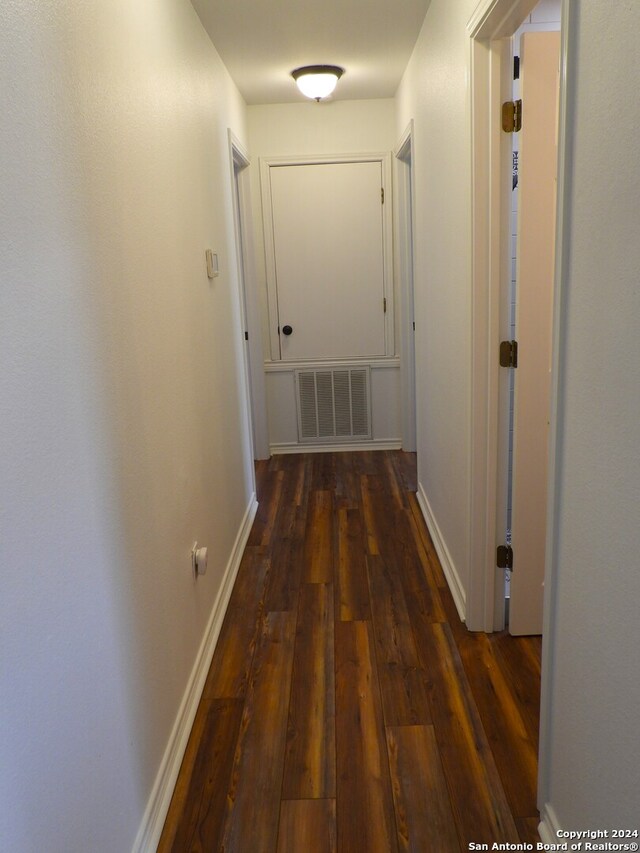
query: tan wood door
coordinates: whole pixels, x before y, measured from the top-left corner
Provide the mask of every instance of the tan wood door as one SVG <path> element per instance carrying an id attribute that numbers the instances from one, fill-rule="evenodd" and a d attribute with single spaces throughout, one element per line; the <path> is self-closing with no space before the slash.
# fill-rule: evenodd
<path id="1" fill-rule="evenodd" d="M 523 35 L 521 42 L 521 90 L 523 117 L 520 144 L 516 317 L 516 336 L 518 343 L 518 365 L 515 374 L 512 516 L 512 545 L 514 553 L 514 568 L 511 580 L 509 631 L 513 635 L 540 634 L 542 630 L 547 498 L 548 444 L 550 395 L 557 161 L 557 132 L 560 32 L 531 32 Z"/>

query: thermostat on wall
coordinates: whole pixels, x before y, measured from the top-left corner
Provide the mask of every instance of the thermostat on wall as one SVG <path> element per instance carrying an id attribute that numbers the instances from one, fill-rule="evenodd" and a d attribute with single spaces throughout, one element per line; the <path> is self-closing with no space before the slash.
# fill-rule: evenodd
<path id="1" fill-rule="evenodd" d="M 212 279 L 219 276 L 218 258 L 217 253 L 213 253 L 211 249 L 207 249 L 206 252 L 207 274 L 210 279 Z"/>

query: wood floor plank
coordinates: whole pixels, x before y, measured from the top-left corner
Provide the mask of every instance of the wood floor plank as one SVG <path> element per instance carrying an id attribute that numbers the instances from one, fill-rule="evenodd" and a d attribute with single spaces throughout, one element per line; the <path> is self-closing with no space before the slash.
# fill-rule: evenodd
<path id="1" fill-rule="evenodd" d="M 281 806 L 277 853 L 336 853 L 336 805 L 334 799 L 284 800 Z"/>
<path id="2" fill-rule="evenodd" d="M 500 661 L 502 670 L 509 682 L 530 739 L 537 754 L 539 747 L 540 680 L 541 674 L 540 647 L 539 638 L 527 637 L 512 637 L 507 632 L 491 635 L 491 643 L 498 660 Z"/>
<path id="3" fill-rule="evenodd" d="M 291 457 L 295 466 L 294 470 L 293 479 L 295 484 L 293 497 L 296 507 L 305 506 L 308 493 L 307 484 L 309 480 L 311 467 L 309 456 L 301 454 L 296 454 Z"/>
<path id="4" fill-rule="evenodd" d="M 282 799 L 333 799 L 336 795 L 334 625 L 333 585 L 323 584 L 307 584 L 301 589 L 297 624 Z"/>
<path id="5" fill-rule="evenodd" d="M 265 491 L 265 482 L 269 469 L 270 460 L 257 460 L 255 464 L 256 492 L 257 500 L 259 501 L 263 500 Z"/>
<path id="6" fill-rule="evenodd" d="M 513 815 L 517 817 L 537 817 L 537 750 L 530 739 L 519 708 L 519 704 L 503 671 L 500 660 L 496 656 L 489 636 L 483 633 L 470 633 L 456 617 L 455 605 L 450 600 L 447 605 L 450 611 L 450 625 L 480 717 L 509 801 Z"/>
<path id="7" fill-rule="evenodd" d="M 293 520 L 293 528 L 285 532 L 277 541 L 273 549 L 272 566 L 267 582 L 265 596 L 265 611 L 296 611 L 298 603 L 298 598 L 304 567 L 305 530 L 307 525 L 306 512 L 302 507 L 297 507 Z"/>
<path id="8" fill-rule="evenodd" d="M 432 726 L 387 727 L 387 739 L 398 835 L 399 849 L 411 853 L 454 853 L 461 850 L 456 832 L 449 794 L 440 758 L 434 731 Z"/>
<path id="9" fill-rule="evenodd" d="M 363 451 L 353 455 L 354 457 L 354 467 L 358 475 L 370 475 L 375 476 L 378 471 L 378 466 L 376 460 L 377 453 L 369 451 Z"/>
<path id="10" fill-rule="evenodd" d="M 365 517 L 366 531 L 368 535 L 375 543 L 375 548 L 368 549 L 372 555 L 381 555 L 392 561 L 395 554 L 394 543 L 402 532 L 397 529 L 397 519 L 402 511 L 394 501 L 392 491 L 380 477 L 366 476 L 361 479 L 363 499 L 366 508 Z"/>
<path id="11" fill-rule="evenodd" d="M 423 619 L 429 622 L 443 622 L 447 620 L 443 604 L 443 591 L 433 583 L 424 571 L 419 557 L 413 549 L 404 549 L 397 554 L 396 562 L 398 573 L 404 592 L 406 602 L 414 600 L 415 607 L 419 609 Z M 444 593 L 448 594 L 448 589 Z"/>
<path id="12" fill-rule="evenodd" d="M 334 491 L 336 483 L 335 478 L 335 454 L 329 452 L 324 453 L 317 453 L 312 455 L 312 469 L 310 487 L 311 491 Z"/>
<path id="13" fill-rule="evenodd" d="M 421 625 L 416 633 L 419 651 L 430 681 L 429 696 L 433 721 L 440 753 L 450 793 L 460 841 L 465 850 L 470 841 L 491 843 L 497 840 L 517 843 L 519 838 L 499 774 L 478 713 L 450 627 L 447 623 L 435 623 L 428 625 Z"/>
<path id="14" fill-rule="evenodd" d="M 308 467 L 303 454 L 284 455 L 283 472 L 284 477 L 281 494 L 280 505 L 276 514 L 270 550 L 271 556 L 271 568 L 265 594 L 265 611 L 285 611 L 297 609 L 299 587 L 301 582 L 303 554 L 306 524 L 306 493 L 304 488 Z"/>
<path id="15" fill-rule="evenodd" d="M 371 555 L 366 558 L 369 580 L 373 622 L 373 631 L 385 725 L 409 725 L 431 722 L 431 718 L 426 687 L 426 676 L 420 664 L 399 574 L 381 556 Z"/>
<path id="16" fill-rule="evenodd" d="M 303 580 L 308 583 L 332 583 L 334 579 L 334 547 L 333 500 L 331 491 L 320 490 L 312 492 L 309 497 L 304 550 L 304 565 Z"/>
<path id="17" fill-rule="evenodd" d="M 414 452 L 405 452 L 399 451 L 392 455 L 396 467 L 403 484 L 405 492 L 410 493 L 417 491 L 417 454 Z"/>
<path id="18" fill-rule="evenodd" d="M 449 588 L 446 579 L 425 522 L 415 494 L 411 493 L 407 496 L 411 512 L 407 514 L 416 545 L 426 572 L 430 574 L 435 585 L 440 588 Z"/>
<path id="19" fill-rule="evenodd" d="M 335 455 L 335 473 L 336 485 L 335 489 L 336 505 L 337 508 L 354 509 L 360 507 L 360 476 L 356 469 L 354 462 L 355 454 L 347 453 L 340 453 Z"/>
<path id="20" fill-rule="evenodd" d="M 363 516 L 364 528 L 367 553 L 371 555 L 379 555 L 379 536 L 377 526 L 375 500 L 374 496 L 376 492 L 375 483 L 375 479 L 370 475 L 363 475 L 360 477 L 361 489 L 361 496 Z"/>
<path id="21" fill-rule="evenodd" d="M 407 726 L 431 723 L 431 714 L 428 699 L 426 674 L 421 667 L 382 662 L 377 665 L 385 726 Z"/>
<path id="22" fill-rule="evenodd" d="M 274 853 L 277 842 L 280 796 L 282 781 L 295 632 L 296 615 L 292 613 L 267 613 L 259 644 L 254 659 L 250 684 L 246 699 L 235 756 L 229 793 L 222 849 L 231 853 L 246 851 L 253 853 Z"/>
<path id="23" fill-rule="evenodd" d="M 217 850 L 222 831 L 234 754 L 243 708 L 243 700 L 231 699 L 203 701 L 198 710 L 158 848 L 158 853 L 176 853 Z"/>
<path id="24" fill-rule="evenodd" d="M 203 691 L 203 698 L 239 698 L 245 695 L 252 661 L 258 637 L 264 602 L 264 593 L 270 567 L 269 558 L 255 549 L 248 548 L 241 563 Z"/>
<path id="25" fill-rule="evenodd" d="M 292 502 L 289 506 L 291 512 L 282 515 L 279 532 L 274 538 L 271 562 L 272 567 L 267 581 L 265 595 L 265 608 L 266 612 L 296 610 L 303 570 L 306 523 L 306 510 Z"/>
<path id="26" fill-rule="evenodd" d="M 342 853 L 353 853 L 361 850 L 370 853 L 393 853 L 398 849 L 387 756 L 384 741 L 379 693 L 369 622 L 337 622 L 335 627 L 336 635 L 336 719 L 338 782 L 337 787 L 337 834 L 338 850 Z"/>
<path id="27" fill-rule="evenodd" d="M 533 845 L 534 849 L 540 841 L 540 836 L 538 832 L 539 821 L 539 817 L 533 818 L 516 818 L 516 823 L 520 838 L 523 843 L 527 843 Z"/>
<path id="28" fill-rule="evenodd" d="M 248 546 L 268 546 L 273 531 L 275 516 L 279 505 L 284 475 L 283 471 L 267 472 L 264 478 L 263 488 L 264 496 L 259 502 L 258 508 L 248 540 Z"/>
<path id="29" fill-rule="evenodd" d="M 434 570 L 433 561 L 425 547 L 423 536 L 418 529 L 418 524 L 409 508 L 399 507 L 391 503 L 384 492 L 371 486 L 372 478 L 367 478 L 369 523 L 373 530 L 376 544 L 376 549 L 391 566 L 399 578 L 407 596 L 417 594 L 425 611 L 430 613 L 430 621 L 446 621 L 440 598 L 440 582 L 439 571 Z"/>
<path id="30" fill-rule="evenodd" d="M 362 520 L 360 510 L 342 507 L 338 513 L 338 565 L 336 593 L 339 610 L 337 615 L 341 621 L 356 621 L 371 619 L 368 579 L 365 558 Z"/>
<path id="31" fill-rule="evenodd" d="M 366 558 L 377 655 L 380 662 L 403 664 L 407 666 L 419 666 L 419 661 L 401 582 L 396 571 L 381 556 L 371 555 Z"/>
<path id="32" fill-rule="evenodd" d="M 397 509 L 402 510 L 408 505 L 406 495 L 394 461 L 392 453 L 384 456 L 384 466 L 387 479 L 389 486 L 390 493 Z"/>

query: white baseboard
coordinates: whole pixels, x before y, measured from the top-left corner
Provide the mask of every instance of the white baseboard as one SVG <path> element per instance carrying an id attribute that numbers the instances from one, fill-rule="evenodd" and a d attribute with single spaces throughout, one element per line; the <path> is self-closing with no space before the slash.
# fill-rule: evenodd
<path id="1" fill-rule="evenodd" d="M 440 560 L 444 574 L 449 586 L 461 620 L 465 622 L 466 614 L 466 596 L 464 588 L 460 580 L 457 570 L 435 518 L 422 484 L 418 482 L 417 500 L 434 544 L 435 549 Z"/>
<path id="2" fill-rule="evenodd" d="M 270 445 L 270 450 L 272 455 L 302 453 L 341 452 L 358 451 L 383 450 L 397 450 L 401 449 L 402 443 L 401 439 L 375 439 L 356 443 L 357 442 L 345 443 L 310 444 L 302 443 L 279 443 Z"/>
<path id="3" fill-rule="evenodd" d="M 243 554 L 258 506 L 255 493 L 251 497 L 241 524 L 199 649 L 187 685 L 137 836 L 131 853 L 155 853 L 162 831 L 182 761 L 220 631 Z"/>
<path id="4" fill-rule="evenodd" d="M 563 839 L 559 839 L 558 833 L 562 828 L 559 824 L 557 817 L 553 808 L 549 803 L 546 803 L 541 811 L 541 820 L 538 829 L 539 834 L 542 842 L 548 845 L 557 844 Z"/>

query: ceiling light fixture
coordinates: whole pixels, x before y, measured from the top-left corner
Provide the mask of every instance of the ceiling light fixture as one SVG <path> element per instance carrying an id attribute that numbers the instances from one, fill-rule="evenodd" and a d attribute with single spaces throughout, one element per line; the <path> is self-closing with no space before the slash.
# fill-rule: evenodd
<path id="1" fill-rule="evenodd" d="M 319 101 L 331 94 L 334 90 L 338 81 L 344 72 L 343 68 L 331 65 L 312 65 L 298 68 L 292 72 L 292 76 L 301 92 L 307 97 Z"/>

